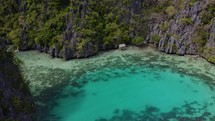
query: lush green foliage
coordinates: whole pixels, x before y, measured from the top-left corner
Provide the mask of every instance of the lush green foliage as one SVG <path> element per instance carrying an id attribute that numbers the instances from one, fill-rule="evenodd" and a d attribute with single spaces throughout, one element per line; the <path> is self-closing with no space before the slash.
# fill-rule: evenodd
<path id="1" fill-rule="evenodd" d="M 213 3 L 208 5 L 208 6 L 206 10 L 207 11 L 204 11 L 201 20 L 202 18 L 202 23 L 205 24 L 209 24 L 214 16 L 215 10 L 215 2 Z"/>
<path id="2" fill-rule="evenodd" d="M 215 56 L 211 56 L 207 57 L 207 60 L 212 63 L 215 63 Z"/>
<path id="3" fill-rule="evenodd" d="M 18 4 L 14 1 L 9 1 L 5 0 L 1 1 L 0 6 L 0 35 L 1 36 L 7 37 L 10 32 L 10 37 L 12 37 L 12 38 L 16 36 L 17 36 L 17 31 L 20 30 L 20 24 L 18 20 L 19 12 L 18 14 L 19 10 Z"/>
<path id="4" fill-rule="evenodd" d="M 135 45 L 139 45 L 143 43 L 144 39 L 145 38 L 138 36 L 140 37 L 136 37 L 133 41 L 133 42 Z"/>
<path id="5" fill-rule="evenodd" d="M 191 6 L 196 2 L 199 0 L 190 0 L 189 3 L 190 1 L 189 5 Z"/>
<path id="6" fill-rule="evenodd" d="M 36 44 L 38 45 L 51 47 L 57 45 L 62 47 L 63 45 L 62 41 L 70 41 L 65 39 L 64 35 L 68 32 L 67 30 L 68 26 L 71 26 L 76 34 L 77 49 L 80 50 L 89 42 L 95 45 L 99 44 L 106 46 L 122 43 L 126 43 L 138 45 L 140 41 L 144 41 L 148 31 L 148 25 L 149 17 L 150 13 L 164 11 L 166 7 L 170 5 L 171 1 L 167 0 L 159 4 L 155 2 L 151 1 L 142 1 L 140 8 L 136 9 L 137 6 L 133 6 L 133 2 L 135 1 L 129 0 L 116 1 L 112 0 L 106 0 L 102 1 L 98 0 L 89 0 L 86 6 L 86 1 L 82 0 L 72 0 L 74 1 L 66 0 L 51 0 L 47 1 L 41 0 L 26 0 L 19 3 L 12 1 L 3 1 L 0 7 L 0 15 L 5 17 L 0 17 L 0 36 L 7 38 L 13 42 L 17 48 L 22 44 L 20 34 L 24 29 L 27 35 L 27 43 L 29 47 L 30 47 Z M 166 10 L 169 12 L 170 16 L 173 16 L 172 7 Z M 132 14 L 130 8 L 134 9 Z"/>
<path id="7" fill-rule="evenodd" d="M 175 17 L 174 16 L 176 13 L 175 7 L 174 6 L 170 6 L 166 8 L 165 12 L 168 14 L 169 18 Z"/>
<path id="8" fill-rule="evenodd" d="M 188 25 L 192 24 L 192 19 L 190 18 L 181 18 L 180 21 L 181 24 Z"/>
<path id="9" fill-rule="evenodd" d="M 156 45 L 157 44 L 158 44 L 161 38 L 158 34 L 154 34 L 152 37 L 152 38 Z"/>
<path id="10" fill-rule="evenodd" d="M 169 24 L 167 21 L 164 22 L 159 25 L 159 28 L 163 31 L 167 31 L 170 25 Z"/>
<path id="11" fill-rule="evenodd" d="M 208 32 L 204 30 L 203 26 L 199 26 L 196 31 L 197 32 L 193 35 L 192 39 L 193 37 L 193 42 L 195 43 L 200 47 L 206 46 L 205 45 L 209 37 L 209 33 Z"/>

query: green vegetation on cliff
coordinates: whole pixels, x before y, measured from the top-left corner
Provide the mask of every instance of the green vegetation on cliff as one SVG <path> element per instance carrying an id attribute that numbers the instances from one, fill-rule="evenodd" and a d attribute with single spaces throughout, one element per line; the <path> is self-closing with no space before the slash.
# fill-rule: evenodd
<path id="1" fill-rule="evenodd" d="M 214 27 L 215 2 L 212 0 L 179 0 L 175 1 L 169 0 L 122 0 L 118 1 L 112 0 L 63 0 L 28 0 L 12 1 L 0 0 L 0 35 L 9 43 L 13 43 L 16 49 L 22 50 L 35 49 L 48 53 L 53 57 L 60 57 L 66 60 L 72 58 L 87 57 L 95 54 L 101 50 L 105 50 L 117 48 L 120 43 L 123 43 L 131 45 L 141 45 L 144 43 L 151 42 L 156 44 L 161 51 L 165 51 L 167 53 L 174 53 L 182 55 L 187 54 L 197 54 L 202 55 L 206 58 L 215 55 L 214 53 L 209 54 L 206 50 L 215 44 L 213 35 Z"/>
<path id="2" fill-rule="evenodd" d="M 94 45 L 98 44 L 104 47 L 116 45 L 120 43 L 126 43 L 133 44 L 137 45 L 142 43 L 145 39 L 148 31 L 148 26 L 149 14 L 153 12 L 158 11 L 162 9 L 168 5 L 169 1 L 159 4 L 154 1 L 147 1 L 135 0 L 137 1 L 127 0 L 118 1 L 110 0 L 106 0 L 102 1 L 98 0 L 72 0 L 74 1 L 66 0 L 63 1 L 59 0 L 52 0 L 48 1 L 40 0 L 25 0 L 21 2 L 14 1 L 10 1 L 2 0 L 0 6 L 0 15 L 5 17 L 0 17 L 0 36 L 7 38 L 9 42 L 13 42 L 16 47 L 21 50 L 30 49 L 37 45 L 51 47 L 57 45 L 64 46 L 67 40 L 72 38 L 68 36 L 73 34 L 68 30 L 72 28 L 75 35 L 73 35 L 76 41 L 78 50 L 82 50 L 82 47 L 89 42 Z"/>

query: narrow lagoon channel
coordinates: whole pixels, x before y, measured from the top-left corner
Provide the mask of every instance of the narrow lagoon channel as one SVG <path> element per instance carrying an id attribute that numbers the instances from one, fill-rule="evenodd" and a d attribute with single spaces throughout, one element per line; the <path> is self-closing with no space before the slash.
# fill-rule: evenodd
<path id="1" fill-rule="evenodd" d="M 179 120 L 188 121 L 196 120 L 203 121 L 215 121 L 215 65 L 211 64 L 200 58 L 196 60 L 191 56 L 184 56 L 170 55 L 157 51 L 150 47 L 144 48 L 129 47 L 128 50 L 123 51 L 119 50 L 113 50 L 106 52 L 99 53 L 98 55 L 84 59 L 76 59 L 68 61 L 63 61 L 62 59 L 52 58 L 49 55 L 35 51 L 20 52 L 15 55 L 23 61 L 22 69 L 24 76 L 29 83 L 30 89 L 35 99 L 37 110 L 37 120 L 40 121 L 142 121 L 146 120 L 155 121 Z"/>

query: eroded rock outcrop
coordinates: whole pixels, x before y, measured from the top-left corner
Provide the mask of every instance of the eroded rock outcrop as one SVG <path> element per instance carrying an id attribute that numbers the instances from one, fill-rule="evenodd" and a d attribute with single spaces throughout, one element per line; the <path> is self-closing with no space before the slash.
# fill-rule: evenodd
<path id="1" fill-rule="evenodd" d="M 169 12 L 167 7 L 165 12 L 160 15 L 158 15 L 152 16 L 150 23 L 150 33 L 148 36 L 148 42 L 155 42 L 153 36 L 160 36 L 158 45 L 158 49 L 164 52 L 172 54 L 177 54 L 181 55 L 188 54 L 197 54 L 203 57 L 207 58 L 214 55 L 215 50 L 214 49 L 214 13 L 215 12 L 213 9 L 215 5 L 214 1 L 208 0 L 197 1 L 193 3 L 192 4 L 190 0 L 186 0 L 182 3 L 179 2 L 181 1 L 175 1 L 176 6 L 174 4 L 170 6 L 169 7 Z M 212 16 L 211 18 L 209 15 L 210 13 Z M 172 17 L 171 14 L 175 14 Z M 210 52 L 207 52 L 209 48 Z"/>

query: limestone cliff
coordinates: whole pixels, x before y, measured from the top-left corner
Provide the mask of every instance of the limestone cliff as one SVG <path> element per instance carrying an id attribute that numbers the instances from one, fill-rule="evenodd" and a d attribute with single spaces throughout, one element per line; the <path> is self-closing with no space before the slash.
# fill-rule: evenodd
<path id="1" fill-rule="evenodd" d="M 3 27 L 0 28 L 0 34 L 6 39 L 8 43 L 12 42 L 19 50 L 37 49 L 41 52 L 49 53 L 53 57 L 60 57 L 66 59 L 88 57 L 93 55 L 103 50 L 112 49 L 117 48 L 120 43 L 125 43 L 129 45 L 142 45 L 148 43 L 152 43 L 156 45 L 158 49 L 166 53 L 183 55 L 186 54 L 197 54 L 205 58 L 209 61 L 215 63 L 214 39 L 215 25 L 214 15 L 215 11 L 215 2 L 212 0 L 121 0 L 117 1 L 111 0 L 106 0 L 102 1 L 98 0 L 67 0 L 63 1 L 57 0 L 22 0 L 14 2 L 2 0 L 0 5 L 4 8 L 0 11 L 0 15 L 5 15 L 5 18 L 0 19 L 0 23 Z M 10 22 L 7 18 L 13 18 Z M 13 13 L 8 15 L 9 12 Z"/>
<path id="2" fill-rule="evenodd" d="M 209 61 L 214 62 L 214 56 L 215 52 L 214 48 L 215 42 L 214 34 L 215 26 L 215 16 L 214 18 L 215 10 L 215 2 L 211 0 L 206 0 L 196 1 L 192 3 L 191 0 L 186 0 L 182 1 L 178 0 L 175 0 L 174 4 L 166 8 L 167 9 L 163 13 L 151 15 L 150 28 L 150 33 L 148 36 L 147 42 L 154 42 L 156 37 L 159 36 L 158 49 L 164 52 L 172 54 L 177 54 L 181 55 L 188 54 L 197 54 L 205 58 Z"/>

